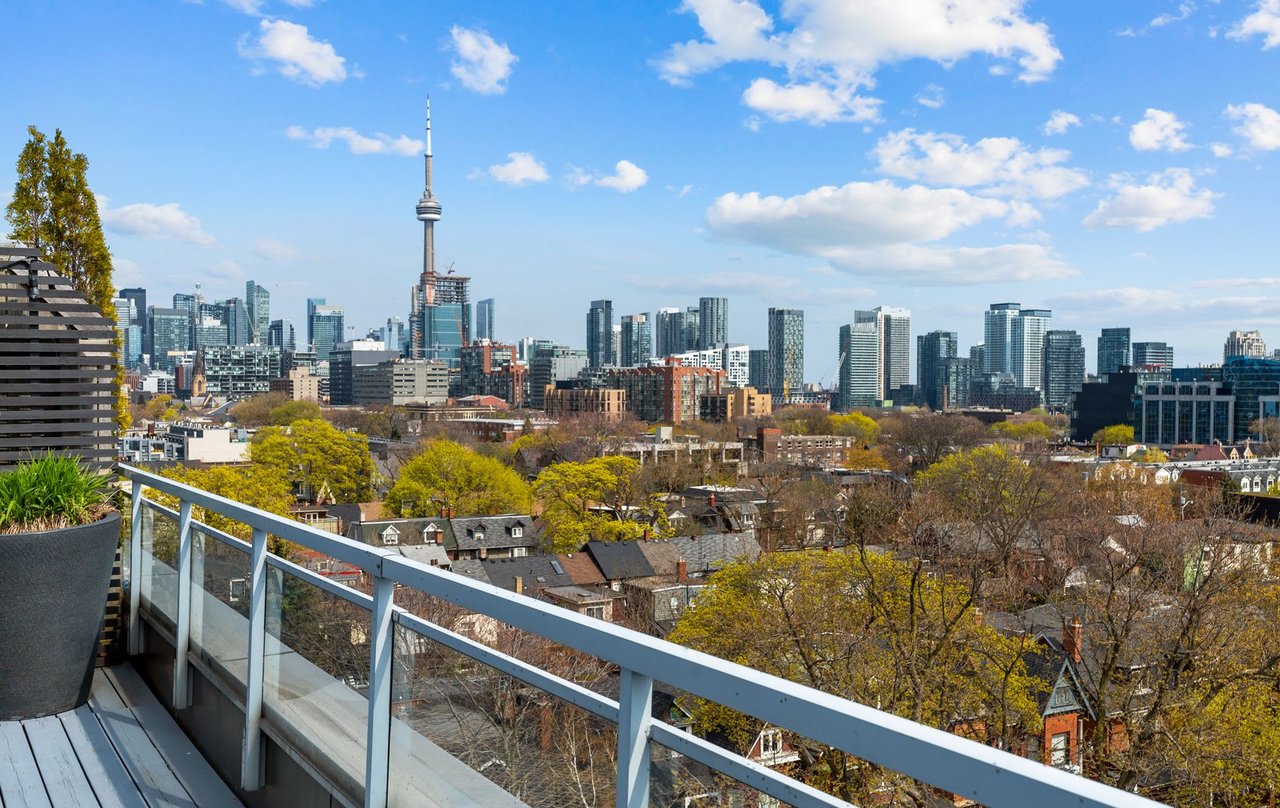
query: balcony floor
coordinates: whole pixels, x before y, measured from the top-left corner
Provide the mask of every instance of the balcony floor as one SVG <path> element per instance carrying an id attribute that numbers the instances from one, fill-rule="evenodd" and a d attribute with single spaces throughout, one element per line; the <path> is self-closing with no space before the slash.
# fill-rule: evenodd
<path id="1" fill-rule="evenodd" d="M 7 808 L 82 806 L 121 806 L 159 808 L 238 808 L 241 804 L 208 764 L 132 668 L 128 664 L 96 671 L 89 705 L 67 713 L 23 721 L 0 722 L 0 806 Z"/>

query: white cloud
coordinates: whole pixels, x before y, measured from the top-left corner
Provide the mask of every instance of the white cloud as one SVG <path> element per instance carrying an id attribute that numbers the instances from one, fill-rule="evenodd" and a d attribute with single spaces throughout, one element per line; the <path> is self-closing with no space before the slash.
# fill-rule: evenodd
<path id="1" fill-rule="evenodd" d="M 276 239 L 264 236 L 256 239 L 250 251 L 255 255 L 266 260 L 281 262 L 289 262 L 296 261 L 300 256 L 299 250 L 292 244 Z"/>
<path id="2" fill-rule="evenodd" d="M 614 189 L 623 193 L 629 193 L 642 187 L 648 182 L 648 175 L 643 169 L 626 159 L 618 161 L 615 165 L 615 174 L 595 179 L 595 185 Z"/>
<path id="3" fill-rule="evenodd" d="M 1233 156 L 1234 150 L 1227 144 L 1216 142 L 1209 145 L 1214 156 L 1220 158 L 1225 158 Z"/>
<path id="4" fill-rule="evenodd" d="M 878 161 L 877 171 L 888 175 L 940 185 L 984 188 L 986 193 L 1036 198 L 1055 198 L 1087 186 L 1088 180 L 1085 172 L 1062 166 L 1071 155 L 1067 150 L 1044 148 L 1033 150 L 1015 138 L 1001 137 L 984 138 L 971 145 L 958 135 L 916 131 L 911 128 L 885 135 L 872 151 Z"/>
<path id="5" fill-rule="evenodd" d="M 865 287 L 822 287 L 809 278 L 736 271 L 720 271 L 698 274 L 685 274 L 673 276 L 633 275 L 623 278 L 628 285 L 636 289 L 685 295 L 718 292 L 737 295 L 749 295 L 769 300 L 774 305 L 781 303 L 794 304 L 846 306 L 850 303 L 861 303 L 874 299 L 876 290 Z M 828 268 L 823 267 L 829 275 L 835 273 Z"/>
<path id="6" fill-rule="evenodd" d="M 880 99 L 858 95 L 846 87 L 833 87 L 815 82 L 790 83 L 784 86 L 766 78 L 756 78 L 744 92 L 742 98 L 747 106 L 779 122 L 803 121 L 812 125 L 820 125 L 832 122 L 878 121 Z"/>
<path id="7" fill-rule="evenodd" d="M 273 60 L 278 63 L 277 70 L 287 78 L 312 86 L 344 81 L 348 74 L 344 58 L 338 55 L 331 44 L 311 38 L 306 26 L 283 20 L 264 19 L 259 22 L 259 36 L 255 42 L 248 33 L 239 41 L 239 52 L 244 58 Z"/>
<path id="8" fill-rule="evenodd" d="M 112 256 L 112 270 L 113 280 L 117 287 L 125 286 L 131 284 L 141 284 L 147 280 L 146 275 L 138 264 L 131 259 Z"/>
<path id="9" fill-rule="evenodd" d="M 930 83 L 922 91 L 915 96 L 917 103 L 930 109 L 938 109 L 944 106 L 945 102 L 945 90 L 940 85 Z"/>
<path id="10" fill-rule="evenodd" d="M 985 221 L 1019 219 L 1025 210 L 1016 203 L 978 196 L 957 188 L 933 189 L 917 185 L 902 187 L 884 179 L 877 182 L 852 182 L 840 187 L 826 186 L 792 197 L 729 193 L 717 198 L 707 213 L 708 229 L 721 238 L 757 244 L 792 254 L 824 258 L 835 267 L 871 277 L 887 277 L 903 283 L 963 284 L 1065 277 L 1075 273 L 1040 244 L 1011 244 L 988 247 L 933 246 L 920 243 L 936 241 Z"/>
<path id="11" fill-rule="evenodd" d="M 1151 20 L 1149 26 L 1155 28 L 1164 26 L 1187 19 L 1196 9 L 1196 3 L 1192 2 L 1183 2 L 1179 4 L 1177 13 L 1167 13 L 1161 14 Z"/>
<path id="12" fill-rule="evenodd" d="M 223 0 L 226 5 L 239 12 L 253 16 L 261 16 L 264 0 Z"/>
<path id="13" fill-rule="evenodd" d="M 1070 127 L 1074 126 L 1078 127 L 1082 125 L 1080 118 L 1074 114 L 1066 112 L 1062 110 L 1055 110 L 1046 122 L 1041 129 L 1042 133 L 1048 136 L 1065 134 Z"/>
<path id="14" fill-rule="evenodd" d="M 401 135 L 395 137 L 380 133 L 365 135 L 350 127 L 318 127 L 311 132 L 303 127 L 294 125 L 287 128 L 285 134 L 289 139 L 310 142 L 313 147 L 323 149 L 327 148 L 335 141 L 345 142 L 350 152 L 357 155 L 372 154 L 387 154 L 401 156 L 413 156 L 423 153 L 426 144 L 422 141 Z"/>
<path id="15" fill-rule="evenodd" d="M 1227 36 L 1232 39 L 1243 40 L 1259 34 L 1264 38 L 1263 48 L 1268 49 L 1280 46 L 1280 0 L 1258 0 L 1254 12 L 1240 21 L 1228 31 Z"/>
<path id="16" fill-rule="evenodd" d="M 467 29 L 456 25 L 451 28 L 451 46 L 457 57 L 451 64 L 451 72 L 466 88 L 481 94 L 503 94 L 506 90 L 506 81 L 510 77 L 513 65 L 518 59 L 505 44 L 499 44 L 483 29 Z"/>
<path id="17" fill-rule="evenodd" d="M 1226 117 L 1241 122 L 1233 131 L 1245 139 L 1252 148 L 1267 151 L 1280 149 L 1280 112 L 1259 103 L 1247 103 L 1238 105 L 1228 105 L 1224 113 Z"/>
<path id="18" fill-rule="evenodd" d="M 244 279 L 245 275 L 244 270 L 234 261 L 229 259 L 225 259 L 210 267 L 204 271 L 208 276 L 222 280 L 235 281 Z"/>
<path id="19" fill-rule="evenodd" d="M 1151 310 L 1174 311 L 1183 309 L 1183 296 L 1177 292 L 1139 287 L 1123 287 L 1066 293 L 1047 299 L 1046 304 L 1056 309 L 1092 311 L 1101 310 L 1141 310 L 1150 313 Z"/>
<path id="20" fill-rule="evenodd" d="M 216 242 L 215 238 L 204 230 L 198 218 L 182 210 L 178 202 L 158 205 L 149 203 L 137 203 L 114 209 L 107 209 L 105 198 L 99 198 L 103 225 L 116 232 L 135 236 L 148 240 L 178 240 L 201 246 L 213 246 Z"/>
<path id="21" fill-rule="evenodd" d="M 1171 152 L 1184 151 L 1192 147 L 1185 141 L 1184 132 L 1186 126 L 1174 113 L 1149 107 L 1145 113 L 1143 120 L 1133 125 L 1130 130 L 1129 139 L 1132 146 L 1139 151 L 1163 150 Z"/>
<path id="22" fill-rule="evenodd" d="M 1214 200 L 1221 195 L 1207 189 L 1197 189 L 1191 172 L 1182 168 L 1171 168 L 1159 174 L 1150 175 L 1145 184 L 1137 184 L 1128 175 L 1113 175 L 1110 184 L 1116 195 L 1100 202 L 1095 210 L 1084 219 L 1083 224 L 1091 229 L 1106 228 L 1130 228 L 1140 232 L 1148 232 L 1162 226 L 1212 216 L 1214 211 Z"/>
<path id="23" fill-rule="evenodd" d="M 531 183 L 543 182 L 548 180 L 549 176 L 544 165 L 535 159 L 531 153 L 525 152 L 512 152 L 507 155 L 509 159 L 506 163 L 496 164 L 489 167 L 486 173 L 493 180 L 515 186 Z"/>
<path id="24" fill-rule="evenodd" d="M 297 8 L 309 8 L 315 6 L 315 0 L 283 0 L 288 5 Z"/>
<path id="25" fill-rule="evenodd" d="M 857 95 L 859 88 L 873 86 L 875 73 L 883 66 L 921 57 L 947 65 L 978 53 L 1006 62 L 1017 61 L 1022 82 L 1046 80 L 1062 58 L 1045 24 L 1028 20 L 1022 11 L 1026 0 L 987 0 L 959 5 L 951 0 L 895 0 L 891 2 L 850 2 L 846 0 L 807 0 L 784 3 L 777 21 L 755 0 L 685 0 L 680 11 L 695 14 L 703 37 L 672 45 L 655 64 L 661 77 L 672 84 L 687 85 L 698 75 L 733 62 L 762 62 L 782 70 L 785 82 L 762 76 L 752 81 L 742 99 L 754 108 L 779 120 L 818 122 L 874 119 L 876 100 Z M 991 73 L 1002 75 L 1005 64 L 992 65 Z M 779 20 L 790 24 L 787 30 L 775 30 Z"/>

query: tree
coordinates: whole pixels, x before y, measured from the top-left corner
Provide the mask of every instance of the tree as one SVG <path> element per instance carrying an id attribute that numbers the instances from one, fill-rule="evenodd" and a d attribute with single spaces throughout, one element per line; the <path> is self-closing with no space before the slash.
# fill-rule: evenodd
<path id="1" fill-rule="evenodd" d="M 640 464 L 634 459 L 612 455 L 577 463 L 572 462 L 558 463 L 544 469 L 533 484 L 534 493 L 543 503 L 544 540 L 554 552 L 574 552 L 590 539 L 623 540 L 641 538 L 647 530 L 660 536 L 667 532 L 666 512 L 661 502 L 653 494 L 646 496 L 637 481 Z M 607 513 L 592 509 L 598 505 L 608 506 Z"/>
<path id="2" fill-rule="evenodd" d="M 287 401 L 269 411 L 269 424 L 276 426 L 287 426 L 299 420 L 323 420 L 321 409 L 317 403 L 312 401 Z"/>
<path id="3" fill-rule="evenodd" d="M 873 445 L 878 441 L 881 431 L 880 425 L 872 418 L 860 412 L 851 412 L 844 414 L 829 415 L 826 421 L 826 429 L 828 434 L 854 437 L 866 445 Z"/>
<path id="4" fill-rule="evenodd" d="M 1259 418 L 1248 424 L 1250 433 L 1259 437 L 1263 456 L 1274 457 L 1280 454 L 1280 418 Z"/>
<path id="5" fill-rule="evenodd" d="M 258 432 L 250 446 L 250 457 L 253 463 L 274 469 L 277 474 L 300 488 L 315 501 L 327 492 L 337 503 L 367 502 L 373 495 L 372 481 L 375 473 L 366 438 L 360 435 L 342 432 L 323 420 L 300 420 L 287 427 L 265 427 Z"/>
<path id="6" fill-rule="evenodd" d="M 112 261 L 103 233 L 96 199 L 87 182 L 88 159 L 84 154 L 71 151 L 59 128 L 51 141 L 34 126 L 28 126 L 30 138 L 19 155 L 16 172 L 18 177 L 12 198 L 6 208 L 6 219 L 11 227 L 9 237 L 39 251 L 79 291 L 106 316 L 114 319 Z M 124 370 L 121 361 L 121 343 L 118 333 L 112 344 L 116 365 L 116 430 L 122 434 L 130 425 L 132 417 L 124 384 Z"/>
<path id="7" fill-rule="evenodd" d="M 1040 724 L 1034 695 L 1038 686 L 1026 670 L 1024 657 L 1030 650 L 1028 638 L 1006 638 L 978 619 L 969 588 L 949 577 L 924 575 L 919 562 L 906 562 L 860 549 L 843 551 L 762 554 L 756 562 L 737 561 L 712 577 L 710 586 L 699 595 L 696 607 L 685 611 L 670 636 L 672 641 L 937 728 L 960 729 L 984 742 L 1011 741 L 1022 730 L 1035 730 Z M 889 778 L 902 793 L 917 787 L 834 750 L 810 751 L 801 759 L 801 778 L 838 797 L 864 805 Z M 704 703 L 695 710 L 695 720 L 703 730 L 719 730 L 743 751 L 758 726 L 744 716 Z M 876 803 L 895 802 L 881 791 Z"/>
<path id="8" fill-rule="evenodd" d="M 1053 438 L 1053 431 L 1047 424 L 1039 420 L 1019 422 L 1002 421 L 992 425 L 989 431 L 992 436 L 996 437 L 1025 442 L 1047 442 Z"/>
<path id="9" fill-rule="evenodd" d="M 1135 434 L 1133 426 L 1120 424 L 1108 426 L 1097 430 L 1091 438 L 1091 443 L 1105 445 L 1129 445 L 1134 443 Z"/>
<path id="10" fill-rule="evenodd" d="M 962 451 L 978 445 L 987 440 L 987 432 L 981 421 L 967 416 L 940 414 L 915 413 L 891 416 L 881 419 L 882 443 L 897 450 L 899 456 L 910 461 L 910 467 L 915 470 L 926 468 L 951 452 Z"/>
<path id="11" fill-rule="evenodd" d="M 873 447 L 864 449 L 856 448 L 848 451 L 845 457 L 845 467 L 851 469 L 868 469 L 887 470 L 889 467 L 879 448 Z"/>
<path id="12" fill-rule="evenodd" d="M 532 500 L 528 484 L 514 471 L 496 459 L 485 457 L 474 451 L 452 441 L 437 439 L 426 442 L 419 453 L 402 466 L 399 477 L 386 497 L 386 509 L 403 517 L 422 517 L 449 514 L 457 516 L 482 516 L 529 512 Z"/>
<path id="13" fill-rule="evenodd" d="M 288 481 L 270 468 L 261 466 L 243 467 L 219 465 L 203 469 L 174 466 L 164 470 L 161 476 L 278 515 L 288 517 L 294 500 L 289 488 Z M 192 517 L 214 528 L 246 540 L 251 539 L 252 531 L 249 526 L 195 505 Z M 177 503 L 172 497 L 157 492 L 156 497 L 161 503 L 176 507 Z M 279 546 L 271 550 L 281 555 Z"/>
<path id="14" fill-rule="evenodd" d="M 271 410 L 290 400 L 282 391 L 263 394 L 246 399 L 236 404 L 230 409 L 229 414 L 241 425 L 247 427 L 257 427 L 269 424 Z"/>

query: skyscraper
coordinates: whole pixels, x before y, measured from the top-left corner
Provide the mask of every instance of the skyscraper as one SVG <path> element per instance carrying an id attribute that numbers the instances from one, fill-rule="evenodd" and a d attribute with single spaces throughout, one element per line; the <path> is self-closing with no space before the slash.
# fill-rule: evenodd
<path id="1" fill-rule="evenodd" d="M 307 298 L 306 304 L 306 327 L 307 345 L 309 349 L 314 345 L 315 337 L 312 331 L 312 319 L 315 313 L 316 307 L 327 303 L 326 298 Z"/>
<path id="2" fill-rule="evenodd" d="M 801 309 L 772 308 L 768 309 L 768 337 L 770 366 L 769 377 L 769 391 L 778 405 L 785 404 L 794 391 L 799 392 L 803 385 L 804 359 L 804 313 Z"/>
<path id="3" fill-rule="evenodd" d="M 656 312 L 653 327 L 655 339 L 655 356 L 662 357 L 684 352 L 689 349 L 685 341 L 685 314 L 682 309 L 671 307 L 663 307 Z"/>
<path id="4" fill-rule="evenodd" d="M 152 336 L 152 352 L 151 367 L 158 369 L 172 371 L 176 363 L 176 357 L 170 354 L 181 354 L 189 350 L 190 344 L 191 315 L 187 310 L 176 308 L 153 308 L 150 313 L 150 328 Z"/>
<path id="5" fill-rule="evenodd" d="M 1011 349 L 1013 362 L 1012 371 L 1018 386 L 1044 390 L 1043 367 L 1044 338 L 1051 326 L 1052 314 L 1048 309 L 1024 309 L 1012 323 L 1012 333 L 1013 337 Z"/>
<path id="6" fill-rule="evenodd" d="M 770 388 L 770 364 L 769 351 L 765 349 L 750 349 L 749 354 L 748 384 L 759 392 L 767 392 Z"/>
<path id="7" fill-rule="evenodd" d="M 251 342 L 252 325 L 247 307 L 244 301 L 238 298 L 231 298 L 218 303 L 224 310 L 223 321 L 228 329 L 228 345 L 245 345 Z"/>
<path id="8" fill-rule="evenodd" d="M 398 317 L 389 317 L 385 326 L 381 329 L 380 338 L 387 350 L 394 350 L 404 352 L 409 337 L 404 322 Z"/>
<path id="9" fill-rule="evenodd" d="M 1085 372 L 1085 352 L 1081 337 L 1077 332 L 1068 330 L 1050 330 L 1044 335 L 1042 376 L 1045 402 L 1051 409 L 1064 410 L 1070 405 L 1071 396 L 1082 388 Z"/>
<path id="10" fill-rule="evenodd" d="M 1097 371 L 1099 375 L 1118 372 L 1121 367 L 1127 367 L 1131 365 L 1131 338 L 1130 329 L 1125 326 L 1115 328 L 1103 328 L 1097 342 Z"/>
<path id="11" fill-rule="evenodd" d="M 267 332 L 267 346 L 272 347 L 278 347 L 282 349 L 291 351 L 296 350 L 296 342 L 294 328 L 290 321 L 281 319 L 273 321 L 269 324 Z"/>
<path id="12" fill-rule="evenodd" d="M 917 337 L 917 384 L 923 399 L 930 408 L 936 410 L 944 409 L 950 404 L 949 375 L 949 360 L 958 357 L 958 335 L 954 332 L 934 331 Z"/>
<path id="13" fill-rule="evenodd" d="M 875 309 L 880 342 L 879 352 L 881 377 L 878 387 L 878 400 L 891 400 L 898 389 L 910 383 L 910 329 L 911 311 L 905 308 L 880 306 Z"/>
<path id="14" fill-rule="evenodd" d="M 1136 342 L 1132 344 L 1133 356 L 1133 364 L 1134 368 L 1147 367 L 1152 367 L 1172 369 L 1174 360 L 1174 351 L 1173 347 L 1164 342 Z"/>
<path id="15" fill-rule="evenodd" d="M 133 314 L 129 325 L 136 325 L 140 328 L 141 339 L 140 348 L 143 353 L 151 353 L 146 289 L 136 287 L 119 289 L 119 297 L 130 300 L 133 304 Z"/>
<path id="16" fill-rule="evenodd" d="M 613 317 L 611 300 L 596 300 L 591 302 L 587 317 L 586 343 L 589 367 L 595 368 L 613 365 L 615 361 L 612 349 Z"/>
<path id="17" fill-rule="evenodd" d="M 311 348 L 319 362 L 328 360 L 338 343 L 344 341 L 345 323 L 345 314 L 342 306 L 316 305 L 309 320 L 308 330 L 313 336 Z"/>
<path id="18" fill-rule="evenodd" d="M 496 339 L 493 327 L 494 323 L 494 309 L 495 301 L 492 297 L 478 302 L 476 308 L 475 339 L 487 339 L 492 340 Z"/>
<path id="19" fill-rule="evenodd" d="M 429 99 L 426 120 L 426 145 L 424 157 L 425 186 L 423 195 L 416 206 L 416 216 L 424 227 L 422 272 L 412 294 L 410 329 L 411 357 L 417 359 L 443 360 L 452 371 L 460 369 L 461 349 L 470 342 L 470 324 L 469 277 L 456 275 L 451 268 L 443 275 L 437 273 L 435 265 L 434 224 L 441 218 L 442 206 L 434 195 L 432 185 L 432 146 Z"/>
<path id="20" fill-rule="evenodd" d="M 981 372 L 990 373 L 1014 373 L 1014 364 L 1012 347 L 1013 339 L 1013 325 L 1020 313 L 1020 303 L 992 303 L 984 316 L 984 365 Z"/>
<path id="21" fill-rule="evenodd" d="M 1267 353 L 1266 345 L 1259 331 L 1244 331 L 1232 330 L 1229 335 L 1224 345 L 1224 362 L 1234 356 L 1259 357 L 1265 357 Z"/>
<path id="22" fill-rule="evenodd" d="M 709 349 L 728 342 L 727 320 L 728 316 L 728 299 L 721 297 L 701 297 L 699 303 L 698 341 L 697 350 Z"/>
<path id="23" fill-rule="evenodd" d="M 618 364 L 623 367 L 636 367 L 646 364 L 652 356 L 652 345 L 650 325 L 647 314 L 642 313 L 631 315 L 624 315 L 621 319 L 620 355 Z"/>
<path id="24" fill-rule="evenodd" d="M 874 406 L 879 399 L 879 389 L 883 379 L 880 367 L 881 337 L 876 317 L 864 317 L 855 323 L 841 326 L 839 333 L 839 385 L 837 409 L 844 412 L 860 407 Z M 861 315 L 874 314 L 874 312 L 857 312 Z"/>
<path id="25" fill-rule="evenodd" d="M 249 279 L 246 283 L 246 293 L 245 302 L 248 318 L 248 342 L 254 344 L 266 344 L 270 320 L 270 293 L 266 288 Z"/>

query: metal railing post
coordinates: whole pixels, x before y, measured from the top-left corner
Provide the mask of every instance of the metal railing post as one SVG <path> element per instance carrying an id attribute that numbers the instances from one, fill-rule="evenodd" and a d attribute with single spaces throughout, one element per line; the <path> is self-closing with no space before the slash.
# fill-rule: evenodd
<path id="1" fill-rule="evenodd" d="M 185 500 L 180 505 L 177 583 L 177 604 L 175 622 L 175 658 L 174 662 L 172 704 L 174 711 L 190 707 L 188 653 L 190 644 L 192 553 L 191 531 L 192 513 L 192 503 Z"/>
<path id="2" fill-rule="evenodd" d="M 650 779 L 649 726 L 651 722 L 653 678 L 624 668 L 621 672 L 618 735 L 617 787 L 616 808 L 647 808 L 649 804 Z"/>
<path id="3" fill-rule="evenodd" d="M 380 567 L 373 574 L 373 607 L 371 612 L 370 659 L 364 808 L 384 808 L 388 803 L 389 775 L 390 716 L 394 631 L 393 612 L 394 582 L 382 576 Z"/>
<path id="4" fill-rule="evenodd" d="M 249 628 L 246 683 L 245 718 L 241 767 L 241 787 L 246 791 L 255 791 L 261 787 L 263 766 L 260 725 L 262 712 L 267 599 L 266 572 L 267 535 L 265 530 L 254 529 L 252 539 L 249 603 Z"/>
<path id="5" fill-rule="evenodd" d="M 129 616 L 127 646 L 127 654 L 131 656 L 142 654 L 141 601 L 142 579 L 142 538 L 143 484 L 132 480 L 130 535 L 128 580 L 129 584 Z"/>

